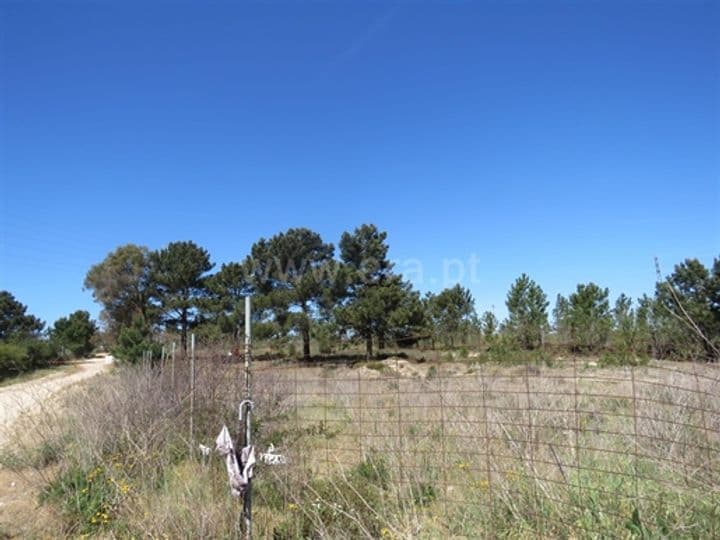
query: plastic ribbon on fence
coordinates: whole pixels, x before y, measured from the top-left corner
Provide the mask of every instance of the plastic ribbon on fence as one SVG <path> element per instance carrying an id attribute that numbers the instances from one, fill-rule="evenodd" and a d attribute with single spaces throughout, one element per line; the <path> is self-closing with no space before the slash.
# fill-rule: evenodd
<path id="1" fill-rule="evenodd" d="M 260 454 L 260 458 L 261 462 L 270 465 L 287 465 L 287 460 L 284 455 L 277 453 L 277 450 L 271 442 L 268 448 L 267 452 Z"/>
<path id="2" fill-rule="evenodd" d="M 253 471 L 256 460 L 254 446 L 247 446 L 241 449 L 239 462 L 228 428 L 224 425 L 216 440 L 216 450 L 225 460 L 232 495 L 236 497 L 243 495 L 248 484 L 253 475 Z"/>

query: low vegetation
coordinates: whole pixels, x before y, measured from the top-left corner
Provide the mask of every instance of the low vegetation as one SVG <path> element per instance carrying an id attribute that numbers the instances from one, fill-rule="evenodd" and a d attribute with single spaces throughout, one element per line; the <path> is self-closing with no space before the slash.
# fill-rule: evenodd
<path id="1" fill-rule="evenodd" d="M 135 245 L 121 246 L 89 270 L 84 283 L 102 305 L 103 339 L 120 363 L 114 370 L 67 395 L 64 403 L 20 424 L 2 455 L 3 465 L 19 470 L 34 468 L 46 475 L 39 502 L 57 513 L 62 534 L 119 537 L 241 537 L 240 503 L 230 496 L 222 462 L 199 452 L 199 443 L 211 447 L 223 423 L 237 432 L 237 408 L 242 389 L 239 357 L 246 296 L 252 293 L 256 364 L 253 389 L 256 448 L 280 447 L 288 463 L 274 467 L 258 463 L 254 492 L 254 522 L 259 538 L 429 538 L 497 536 L 510 537 L 717 537 L 720 442 L 717 360 L 720 356 L 720 258 L 709 269 L 693 258 L 677 265 L 668 277 L 658 277 L 654 294 L 633 301 L 621 293 L 612 304 L 607 287 L 581 282 L 571 294 L 557 297 L 550 322 L 550 304 L 541 286 L 524 273 L 509 288 L 503 322 L 489 311 L 478 316 L 471 292 L 460 285 L 423 296 L 392 267 L 386 233 L 366 224 L 340 237 L 339 250 L 308 229 L 292 229 L 255 243 L 248 257 L 215 270 L 208 252 L 192 242 L 173 242 L 158 251 Z M 86 355 L 97 341 L 95 324 L 86 312 L 75 312 L 47 329 L 8 293 L 3 293 L 0 326 L 0 376 L 25 370 L 53 358 Z M 188 350 L 190 333 L 196 338 L 196 394 L 190 400 Z"/>
<path id="2" fill-rule="evenodd" d="M 500 365 L 471 356 L 465 361 L 418 362 L 396 358 L 364 363 L 298 367 L 291 363 L 257 362 L 255 370 L 255 436 L 259 451 L 273 443 L 288 461 L 282 466 L 257 465 L 254 486 L 254 525 L 257 538 L 433 538 L 459 536 L 558 537 L 716 537 L 720 516 L 718 474 L 720 467 L 720 405 L 716 398 L 720 385 L 715 367 L 652 361 L 643 367 L 595 367 L 587 360 L 555 359 L 551 368 L 544 364 Z M 223 462 L 215 456 L 201 456 L 197 444 L 211 446 L 222 424 L 237 432 L 236 408 L 242 385 L 238 364 L 210 360 L 199 354 L 193 437 L 189 431 L 188 364 L 178 362 L 175 368 L 145 365 L 120 367 L 68 394 L 61 408 L 50 407 L 28 425 L 20 425 L 12 446 L 4 449 L 2 464 L 21 470 L 30 466 L 45 472 L 41 503 L 58 514 L 63 535 L 75 537 L 81 534 L 126 537 L 241 537 L 240 502 L 230 496 Z"/>
<path id="3" fill-rule="evenodd" d="M 60 319 L 49 329 L 45 331 L 45 323 L 36 317 L 26 313 L 27 307 L 21 303 L 8 291 L 0 291 L 0 380 L 45 367 L 63 360 L 87 356 L 94 348 L 94 340 L 97 329 L 88 312 L 80 310 Z"/>

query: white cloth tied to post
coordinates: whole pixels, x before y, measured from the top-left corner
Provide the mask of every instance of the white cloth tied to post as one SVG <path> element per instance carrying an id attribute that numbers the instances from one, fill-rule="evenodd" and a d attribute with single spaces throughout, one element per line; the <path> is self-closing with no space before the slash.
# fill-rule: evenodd
<path id="1" fill-rule="evenodd" d="M 225 460 L 232 495 L 238 497 L 242 495 L 247 487 L 253 475 L 253 471 L 256 460 L 254 446 L 249 446 L 243 447 L 240 453 L 240 462 L 238 462 L 238 457 L 233 444 L 228 428 L 224 425 L 216 440 L 216 450 Z"/>

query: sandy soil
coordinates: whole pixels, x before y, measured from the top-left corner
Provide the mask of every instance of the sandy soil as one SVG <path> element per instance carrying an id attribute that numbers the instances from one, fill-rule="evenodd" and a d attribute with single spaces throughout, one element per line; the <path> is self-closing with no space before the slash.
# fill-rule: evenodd
<path id="1" fill-rule="evenodd" d="M 77 368 L 69 373 L 58 373 L 20 383 L 14 384 L 0 388 L 0 447 L 4 442 L 4 431 L 22 415 L 32 411 L 36 405 L 46 400 L 59 391 L 77 382 L 93 376 L 105 370 L 113 361 L 112 356 L 101 356 L 74 363 Z"/>
<path id="2" fill-rule="evenodd" d="M 75 369 L 68 372 L 59 372 L 40 378 L 0 387 L 0 447 L 4 444 L 8 428 L 23 415 L 33 414 L 40 405 L 71 385 L 100 373 L 109 367 L 113 360 L 111 356 L 102 356 L 75 363 Z M 37 505 L 37 486 L 42 483 L 38 471 L 29 470 L 20 472 L 5 470 L 0 465 L 0 538 L 22 538 L 43 536 L 42 531 L 46 523 L 52 516 L 46 515 L 47 509 L 40 510 Z"/>

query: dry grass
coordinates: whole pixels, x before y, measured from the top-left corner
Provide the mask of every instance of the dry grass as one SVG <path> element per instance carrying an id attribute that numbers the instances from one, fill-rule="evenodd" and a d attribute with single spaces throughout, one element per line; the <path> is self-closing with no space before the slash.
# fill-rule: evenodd
<path id="1" fill-rule="evenodd" d="M 717 537 L 720 518 L 720 411 L 718 369 L 711 365 L 654 363 L 641 367 L 596 368 L 578 360 L 549 367 L 455 363 L 415 363 L 393 358 L 378 364 L 300 366 L 259 361 L 254 367 L 255 433 L 260 449 L 272 442 L 288 457 L 287 466 L 258 465 L 254 501 L 255 530 L 259 538 L 317 538 L 559 537 L 563 538 L 620 536 Z M 67 396 L 63 410 L 41 414 L 5 454 L 4 463 L 20 470 L 31 467 L 52 473 L 43 476 L 46 503 L 59 511 L 67 537 L 83 533 L 122 537 L 141 536 L 162 538 L 239 537 L 241 505 L 229 496 L 223 464 L 215 458 L 206 463 L 191 449 L 187 365 L 177 362 L 173 379 L 169 369 L 123 368 L 88 383 Z M 237 431 L 236 409 L 243 382 L 241 370 L 218 357 L 198 362 L 193 439 L 210 446 L 223 423 Z"/>
<path id="2" fill-rule="evenodd" d="M 371 455 L 381 456 L 387 471 L 390 499 L 400 501 L 383 520 L 395 536 L 533 536 L 614 535 L 651 533 L 674 536 L 714 536 L 717 508 L 720 418 L 717 371 L 713 366 L 655 363 L 646 367 L 598 369 L 575 363 L 554 368 L 451 365 L 410 365 L 398 360 L 384 371 L 351 368 L 287 370 L 283 378 L 297 409 L 293 419 L 279 420 L 274 430 L 301 435 L 285 444 L 294 464 L 316 478 L 341 476 Z M 417 492 L 430 492 L 428 504 L 418 504 Z"/>

